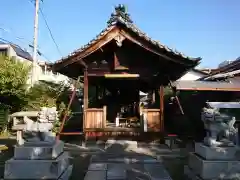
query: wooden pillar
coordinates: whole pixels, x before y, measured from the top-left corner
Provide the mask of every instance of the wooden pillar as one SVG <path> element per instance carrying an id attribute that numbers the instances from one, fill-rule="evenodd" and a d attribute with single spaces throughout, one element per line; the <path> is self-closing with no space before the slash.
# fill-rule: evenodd
<path id="1" fill-rule="evenodd" d="M 107 107 L 105 104 L 103 107 L 103 128 L 107 127 L 106 126 L 107 117 L 106 119 L 107 116 Z"/>
<path id="2" fill-rule="evenodd" d="M 88 107 L 88 72 L 86 68 L 84 71 L 84 92 L 83 96 L 84 94 L 83 101 L 83 106 L 84 114 L 83 125 L 83 129 L 85 128 L 86 114 L 85 116 L 86 110 Z"/>
<path id="3" fill-rule="evenodd" d="M 88 107 L 88 89 L 89 85 L 88 80 L 88 74 L 87 69 L 85 69 L 84 74 L 84 109 L 85 111 Z"/>
<path id="4" fill-rule="evenodd" d="M 160 131 L 163 132 L 164 130 L 164 87 L 165 86 L 161 85 L 159 90 L 160 104 Z"/>

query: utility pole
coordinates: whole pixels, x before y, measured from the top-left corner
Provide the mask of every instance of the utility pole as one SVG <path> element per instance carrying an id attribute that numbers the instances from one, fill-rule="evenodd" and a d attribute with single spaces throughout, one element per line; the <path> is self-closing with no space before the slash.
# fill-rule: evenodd
<path id="1" fill-rule="evenodd" d="M 34 29 L 33 46 L 33 64 L 32 71 L 31 82 L 31 86 L 33 86 L 35 81 L 36 81 L 36 77 L 37 73 L 36 75 L 37 59 L 37 52 L 38 36 L 38 22 L 39 6 L 39 0 L 35 0 L 35 10 L 34 25 Z"/>

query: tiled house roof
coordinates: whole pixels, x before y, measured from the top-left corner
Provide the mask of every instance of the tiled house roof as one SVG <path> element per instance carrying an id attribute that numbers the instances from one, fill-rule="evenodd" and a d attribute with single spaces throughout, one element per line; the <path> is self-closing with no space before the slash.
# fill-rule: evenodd
<path id="1" fill-rule="evenodd" d="M 28 52 L 24 50 L 20 47 L 19 46 L 9 42 L 10 43 L 6 43 L 2 41 L 0 41 L 0 46 L 1 44 L 8 45 L 9 45 L 13 48 L 17 55 L 18 56 L 28 60 L 31 61 L 33 60 L 31 54 L 30 56 L 30 52 L 29 54 Z"/>

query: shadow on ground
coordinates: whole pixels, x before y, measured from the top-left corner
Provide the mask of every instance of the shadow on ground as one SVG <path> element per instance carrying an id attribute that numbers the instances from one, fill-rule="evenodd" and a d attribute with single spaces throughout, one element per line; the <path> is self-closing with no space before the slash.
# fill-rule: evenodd
<path id="1" fill-rule="evenodd" d="M 1 151 L 0 156 L 0 178 L 3 178 L 4 176 L 4 169 L 5 161 L 6 161 L 11 158 L 13 157 L 14 151 L 14 145 L 16 144 L 16 140 L 15 139 L 3 138 L 5 139 L 0 139 L 0 144 L 3 145 L 7 146 L 8 149 L 4 150 Z"/>
<path id="2" fill-rule="evenodd" d="M 86 148 L 84 153 L 81 153 L 82 149 L 78 151 L 76 147 L 75 151 L 71 150 L 70 153 L 73 159 L 74 168 L 71 180 L 83 179 L 86 174 L 88 167 L 91 162 L 100 163 L 116 164 L 121 164 L 128 168 L 127 173 L 130 177 L 135 177 L 129 179 L 136 179 L 136 177 L 141 179 L 149 179 L 144 171 L 144 166 L 141 161 L 145 160 L 147 164 L 153 164 L 152 160 L 153 161 L 157 161 L 155 168 L 153 166 L 154 171 L 159 173 L 160 172 L 164 173 L 161 167 L 165 167 L 169 174 L 173 180 L 186 180 L 186 177 L 184 175 L 184 165 L 187 164 L 187 152 L 184 148 L 184 151 L 174 152 L 170 150 L 164 145 L 160 146 L 160 150 L 156 148 L 147 148 L 147 151 L 140 151 L 141 148 L 136 148 L 133 150 L 129 145 L 116 143 L 111 144 L 110 146 L 106 145 L 107 148 L 105 150 L 103 145 L 99 146 L 95 144 L 95 148 L 92 142 L 92 148 Z M 98 152 L 93 153 L 92 149 L 97 149 L 96 146 L 100 149 Z M 88 150 L 91 153 L 87 153 Z M 170 155 L 175 154 L 172 156 Z"/>
<path id="3" fill-rule="evenodd" d="M 71 180 L 83 180 L 87 172 L 90 161 L 108 161 L 109 163 L 114 162 L 118 159 L 124 159 L 125 165 L 133 163 L 135 163 L 134 167 L 128 165 L 130 170 L 128 172 L 131 176 L 135 176 L 138 171 L 138 176 L 143 176 L 142 172 L 143 172 L 141 165 L 136 161 L 140 161 L 143 159 L 159 159 L 159 149 L 153 148 L 147 148 L 147 153 L 139 151 L 138 147 L 135 152 L 130 145 L 114 143 L 110 146 L 105 149 L 105 142 L 97 146 L 92 145 L 84 150 L 83 151 L 82 147 L 72 142 L 71 144 L 76 148 L 71 148 L 67 150 L 70 154 L 70 161 L 73 165 L 73 169 L 72 173 Z M 187 162 L 187 151 L 183 153 L 181 152 L 177 152 L 181 157 L 170 156 L 164 157 L 167 154 L 173 154 L 166 146 L 160 146 L 160 151 L 162 148 L 163 152 L 160 152 L 160 161 L 164 166 L 170 175 L 173 180 L 185 180 L 184 173 L 184 169 L 183 171 L 184 166 Z M 0 144 L 7 145 L 8 149 L 1 152 L 0 155 L 0 178 L 3 178 L 4 169 L 4 165 L 5 161 L 13 157 L 13 148 L 16 143 L 16 139 L 0 139 Z"/>

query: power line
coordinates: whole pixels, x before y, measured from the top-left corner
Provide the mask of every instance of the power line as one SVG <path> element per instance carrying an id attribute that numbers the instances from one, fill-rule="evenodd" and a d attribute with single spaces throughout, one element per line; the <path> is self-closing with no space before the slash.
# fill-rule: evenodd
<path id="1" fill-rule="evenodd" d="M 47 28 L 54 43 L 57 49 L 59 54 L 62 56 L 62 54 L 59 47 L 56 42 L 53 35 L 51 30 L 46 19 L 41 7 L 40 6 L 40 10 L 39 8 L 41 14 L 43 18 Z"/>

